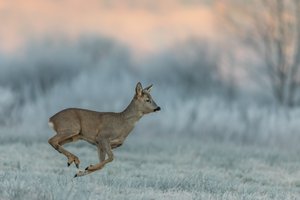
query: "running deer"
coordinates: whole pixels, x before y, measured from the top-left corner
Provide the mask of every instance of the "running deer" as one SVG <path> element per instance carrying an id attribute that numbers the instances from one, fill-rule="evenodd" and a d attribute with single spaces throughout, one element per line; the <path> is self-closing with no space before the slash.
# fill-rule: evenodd
<path id="1" fill-rule="evenodd" d="M 158 111 L 161 109 L 153 100 L 150 94 L 151 85 L 143 89 L 140 82 L 136 84 L 135 94 L 131 102 L 124 111 L 119 113 L 109 112 L 99 112 L 76 108 L 68 108 L 57 113 L 49 119 L 49 126 L 56 132 L 55 136 L 49 139 L 49 144 L 53 146 L 58 152 L 63 154 L 68 158 L 68 167 L 74 162 L 78 169 L 80 162 L 79 158 L 62 147 L 66 143 L 74 142 L 78 140 L 84 140 L 92 144 L 97 146 L 99 159 L 101 161 L 97 164 L 88 166 L 84 171 L 77 172 L 74 177 L 77 177 L 86 175 L 101 169 L 114 158 L 112 150 L 113 149 L 121 146 L 126 138 L 133 129 L 136 122 L 145 114 Z"/>

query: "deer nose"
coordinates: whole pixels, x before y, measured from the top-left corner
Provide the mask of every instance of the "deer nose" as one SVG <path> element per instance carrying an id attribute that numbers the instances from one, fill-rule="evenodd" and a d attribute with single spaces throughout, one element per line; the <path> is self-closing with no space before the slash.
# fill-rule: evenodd
<path id="1" fill-rule="evenodd" d="M 162 108 L 158 107 L 154 109 L 154 112 L 162 110 L 160 109 Z"/>

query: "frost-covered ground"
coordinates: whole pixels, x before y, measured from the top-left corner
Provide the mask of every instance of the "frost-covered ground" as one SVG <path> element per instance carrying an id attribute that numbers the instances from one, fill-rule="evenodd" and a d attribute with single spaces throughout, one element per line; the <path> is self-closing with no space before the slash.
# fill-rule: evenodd
<path id="1" fill-rule="evenodd" d="M 223 79 L 214 83 L 215 71 L 210 72 L 209 61 L 203 62 L 204 57 L 193 59 L 182 54 L 183 59 L 168 60 L 168 55 L 162 55 L 162 60 L 156 59 L 142 67 L 133 66 L 123 48 L 112 45 L 106 40 L 83 40 L 76 46 L 57 43 L 58 47 L 41 46 L 22 58 L 14 57 L 6 61 L 1 58 L 0 92 L 0 200 L 37 199 L 80 199 L 179 199 L 226 199 L 230 200 L 241 199 L 300 199 L 300 107 L 282 108 L 265 96 L 258 92 L 253 95 L 245 89 L 242 93 L 231 93 Z M 142 118 L 123 146 L 115 150 L 115 160 L 103 169 L 90 175 L 74 179 L 77 170 L 74 165 L 68 168 L 66 158 L 54 150 L 46 141 L 54 134 L 47 126 L 48 118 L 63 108 L 77 107 L 101 111 L 120 111 L 125 108 L 133 96 L 135 85 L 140 80 L 144 86 L 153 83 L 152 97 L 163 110 Z M 81 169 L 99 161 L 95 147 L 83 142 L 67 145 L 67 148 L 81 159 Z"/>
<path id="2" fill-rule="evenodd" d="M 13 110 L 11 120 L 0 127 L 0 199 L 55 199 L 165 199 L 229 199 L 300 199 L 300 140 L 299 127 L 300 109 L 283 110 L 267 106 L 262 106 L 240 102 L 232 103 L 214 96 L 202 97 L 181 98 L 176 87 L 157 83 L 153 89 L 153 98 L 162 108 L 161 112 L 148 115 L 142 118 L 123 146 L 115 150 L 115 160 L 102 170 L 84 177 L 72 178 L 77 171 L 75 166 L 67 167 L 66 158 L 54 150 L 46 141 L 54 134 L 47 126 L 47 121 L 50 116 L 64 107 L 80 107 L 102 111 L 121 111 L 132 98 L 136 81 L 128 75 L 116 80 L 110 81 L 111 75 L 98 73 L 83 73 L 73 82 L 57 85 L 46 94 Z M 80 142 L 76 144 L 71 144 L 66 147 L 81 159 L 81 169 L 98 161 L 96 149 L 88 143 Z"/>
<path id="3" fill-rule="evenodd" d="M 286 149 L 275 147 L 265 147 L 252 145 L 245 146 L 224 142 L 201 141 L 197 139 L 188 139 L 162 136 L 158 137 L 143 137 L 135 131 L 127 140 L 123 146 L 115 150 L 115 160 L 100 171 L 78 178 L 72 178 L 77 171 L 76 166 L 67 167 L 66 158 L 54 150 L 46 141 L 29 144 L 17 142 L 2 144 L 0 148 L 0 155 L 1 159 L 0 166 L 0 199 L 73 199 L 162 199 L 230 199 L 300 199 L 300 148 Z M 88 143 L 80 142 L 76 144 L 68 145 L 67 149 L 79 156 L 81 160 L 81 169 L 92 163 L 98 162 L 96 149 Z"/>

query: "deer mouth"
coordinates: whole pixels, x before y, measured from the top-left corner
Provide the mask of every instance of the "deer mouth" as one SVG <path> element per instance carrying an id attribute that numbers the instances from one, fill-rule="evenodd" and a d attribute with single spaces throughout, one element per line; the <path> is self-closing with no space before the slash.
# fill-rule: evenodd
<path id="1" fill-rule="evenodd" d="M 154 112 L 162 110 L 160 109 L 162 108 L 158 107 L 154 109 Z"/>

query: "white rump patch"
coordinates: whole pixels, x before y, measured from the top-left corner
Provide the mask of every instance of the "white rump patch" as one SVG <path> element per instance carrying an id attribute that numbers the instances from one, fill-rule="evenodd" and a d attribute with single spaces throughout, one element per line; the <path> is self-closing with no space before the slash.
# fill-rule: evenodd
<path id="1" fill-rule="evenodd" d="M 49 127 L 53 129 L 54 131 L 54 126 L 53 122 L 49 121 L 48 123 Z"/>

